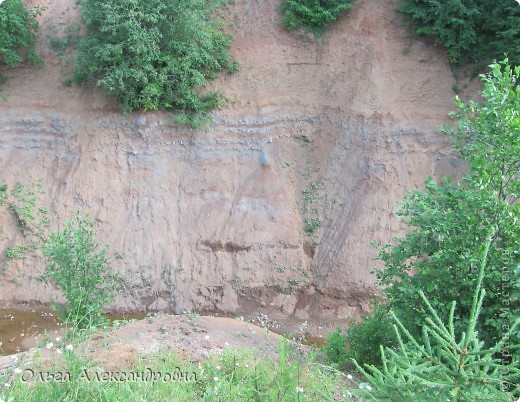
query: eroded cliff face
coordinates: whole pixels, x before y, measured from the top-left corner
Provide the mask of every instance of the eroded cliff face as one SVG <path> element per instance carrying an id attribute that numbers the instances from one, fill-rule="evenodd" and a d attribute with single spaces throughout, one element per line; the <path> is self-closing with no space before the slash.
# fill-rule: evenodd
<path id="1" fill-rule="evenodd" d="M 368 308 L 368 298 L 374 286 L 371 240 L 388 241 L 401 230 L 394 213 L 405 191 L 420 186 L 428 174 L 437 177 L 453 173 L 458 166 L 439 130 L 453 104 L 452 79 L 443 51 L 407 36 L 390 4 L 379 0 L 359 0 L 352 12 L 319 41 L 303 33 L 287 34 L 278 25 L 277 0 L 237 0 L 224 9 L 233 25 L 232 53 L 240 63 L 239 73 L 222 76 L 211 85 L 229 99 L 207 130 L 199 131 L 174 125 L 167 114 L 157 113 L 121 115 L 115 102 L 106 99 L 95 89 L 62 86 L 68 66 L 48 48 L 50 35 L 58 35 L 79 16 L 74 0 L 49 0 L 37 2 L 48 7 L 42 18 L 44 33 L 38 47 L 47 62 L 44 67 L 8 71 L 9 82 L 1 90 L 5 100 L 0 102 L 0 177 L 12 187 L 17 181 L 27 184 L 41 180 L 43 191 L 42 203 L 49 208 L 55 230 L 77 210 L 88 212 L 95 222 L 100 241 L 111 245 L 113 269 L 123 272 L 129 286 L 113 305 L 119 309 L 208 310 L 237 313 L 249 309 L 269 309 L 304 319 L 353 317 Z M 1 302 L 49 301 L 58 292 L 36 278 L 44 271 L 44 262 L 36 257 L 13 263 L 2 257 L 0 264 L 5 267 L 0 284 Z M 10 215 L 0 215 L 0 250 L 23 240 Z M 319 219 L 323 223 L 310 235 L 304 231 L 307 218 Z M 302 191 L 309 196 L 306 205 Z"/>

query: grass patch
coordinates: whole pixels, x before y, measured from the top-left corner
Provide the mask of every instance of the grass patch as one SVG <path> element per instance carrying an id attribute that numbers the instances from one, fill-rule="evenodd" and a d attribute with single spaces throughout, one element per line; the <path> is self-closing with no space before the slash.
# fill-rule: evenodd
<path id="1" fill-rule="evenodd" d="M 154 401 L 222 401 L 237 400 L 276 401 L 334 400 L 343 399 L 347 393 L 343 374 L 312 362 L 302 362 L 296 352 L 283 340 L 280 345 L 278 362 L 274 362 L 249 350 L 228 350 L 203 362 L 188 361 L 167 350 L 140 357 L 132 367 L 115 370 L 106 370 L 86 353 L 73 340 L 54 344 L 46 351 L 54 356 L 50 363 L 43 364 L 43 359 L 38 358 L 31 369 L 13 369 L 0 380 L 8 385 L 0 393 L 1 400 L 24 401 Z"/>

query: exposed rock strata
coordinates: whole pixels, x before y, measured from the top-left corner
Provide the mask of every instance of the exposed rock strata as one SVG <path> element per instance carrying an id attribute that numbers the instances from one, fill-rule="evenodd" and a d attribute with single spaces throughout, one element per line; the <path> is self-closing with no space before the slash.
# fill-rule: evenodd
<path id="1" fill-rule="evenodd" d="M 102 241 L 111 245 L 113 268 L 124 273 L 129 285 L 126 294 L 119 296 L 114 306 L 121 309 L 212 310 L 234 313 L 263 306 L 300 317 L 341 318 L 357 315 L 368 308 L 367 300 L 374 286 L 371 240 L 387 241 L 400 231 L 394 213 L 405 191 L 421 184 L 428 175 L 441 176 L 455 172 L 459 166 L 438 131 L 452 105 L 452 80 L 443 52 L 408 36 L 396 23 L 397 17 L 385 1 L 359 0 L 354 10 L 320 41 L 303 34 L 287 35 L 277 24 L 276 0 L 253 2 L 243 0 L 227 7 L 228 16 L 237 15 L 232 52 L 241 64 L 239 73 L 223 76 L 212 85 L 223 92 L 230 101 L 214 118 L 215 122 L 205 133 L 173 125 L 167 115 L 159 113 L 121 115 L 113 101 L 106 100 L 95 89 L 61 87 L 64 64 L 47 47 L 45 35 L 39 45 L 47 64 L 41 69 L 25 69 L 7 74 L 11 77 L 2 92 L 8 98 L 0 103 L 0 167 L 7 184 L 41 182 L 46 193 L 42 202 L 50 209 L 55 229 L 77 209 L 90 212 Z M 44 267 L 40 259 L 28 259 L 19 263 L 10 262 L 0 284 L 0 301 L 48 301 L 57 292 L 37 279 Z M 314 195 L 313 212 L 323 223 L 311 237 L 305 231 L 302 192 L 314 181 L 321 181 Z M 48 1 L 43 21 L 76 20 L 78 15 L 73 0 Z M 22 238 L 8 216 L 0 216 L 0 251 Z"/>

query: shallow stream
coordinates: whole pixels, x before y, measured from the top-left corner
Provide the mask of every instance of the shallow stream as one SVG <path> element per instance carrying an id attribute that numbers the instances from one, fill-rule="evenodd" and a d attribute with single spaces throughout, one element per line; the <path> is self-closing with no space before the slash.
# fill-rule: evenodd
<path id="1" fill-rule="evenodd" d="M 63 325 L 57 319 L 57 313 L 48 308 L 40 308 L 13 309 L 9 308 L 0 309 L 0 355 L 8 355 L 25 351 L 48 339 L 57 338 L 62 331 Z M 120 320 L 141 319 L 145 318 L 146 313 L 117 313 L 115 314 L 106 314 L 110 321 Z"/>

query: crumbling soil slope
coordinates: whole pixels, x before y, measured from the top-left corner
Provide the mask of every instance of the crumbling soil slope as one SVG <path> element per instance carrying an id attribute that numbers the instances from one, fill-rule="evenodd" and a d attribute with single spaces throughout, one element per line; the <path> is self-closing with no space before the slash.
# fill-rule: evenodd
<path id="1" fill-rule="evenodd" d="M 356 316 L 368 308 L 368 299 L 374 287 L 371 240 L 388 241 L 401 230 L 394 213 L 405 191 L 419 186 L 429 174 L 436 177 L 454 173 L 459 165 L 437 128 L 444 123 L 453 104 L 453 81 L 444 53 L 419 39 L 409 38 L 391 4 L 380 0 L 358 0 L 354 9 L 320 40 L 303 32 L 287 33 L 279 25 L 279 0 L 235 0 L 223 9 L 232 26 L 232 53 L 240 65 L 238 73 L 224 74 L 210 85 L 224 94 L 229 101 L 214 116 L 214 124 L 204 131 L 174 125 L 167 113 L 120 113 L 116 102 L 105 98 L 98 89 L 62 85 L 70 72 L 70 63 L 49 49 L 52 36 L 64 36 L 68 26 L 79 19 L 75 0 L 44 0 L 35 2 L 47 8 L 41 18 L 43 34 L 38 46 L 46 65 L 6 71 L 8 82 L 0 91 L 0 168 L 6 184 L 41 182 L 45 192 L 41 203 L 50 209 L 54 230 L 77 210 L 87 211 L 94 220 L 101 242 L 110 244 L 113 268 L 123 273 L 128 283 L 126 292 L 118 297 L 113 307 L 124 310 L 213 311 L 234 314 L 263 310 L 279 318 L 294 316 L 300 319 L 335 319 Z M 8 262 L 1 256 L 0 300 L 4 302 L 46 302 L 59 295 L 51 285 L 37 280 L 45 266 L 40 257 Z M 0 215 L 0 250 L 24 240 L 9 214 Z M 306 223 L 322 221 L 313 227 L 305 231 Z M 310 197 L 305 203 L 302 191 Z"/>

